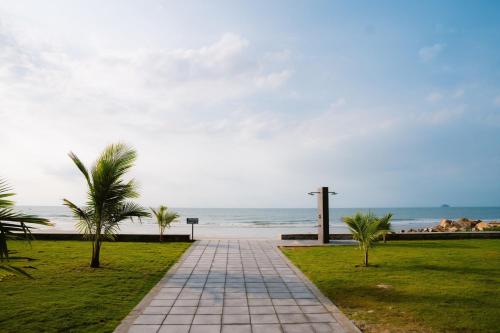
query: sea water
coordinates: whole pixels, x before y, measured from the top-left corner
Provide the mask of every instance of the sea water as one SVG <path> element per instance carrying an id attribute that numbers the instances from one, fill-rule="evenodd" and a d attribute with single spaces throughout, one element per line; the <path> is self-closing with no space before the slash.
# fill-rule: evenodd
<path id="1" fill-rule="evenodd" d="M 199 224 L 194 226 L 195 238 L 255 238 L 278 239 L 280 234 L 303 233 L 317 233 L 317 210 L 313 208 L 295 208 L 289 209 L 267 208 L 172 208 L 181 215 L 178 221 L 166 233 L 192 233 L 191 225 L 186 224 L 186 217 L 199 217 Z M 364 212 L 371 212 L 379 216 L 389 213 L 393 213 L 392 226 L 393 231 L 397 231 L 435 226 L 442 218 L 455 219 L 466 217 L 470 219 L 493 220 L 500 220 L 500 207 L 430 207 L 426 208 L 330 208 L 330 232 L 335 233 L 348 233 L 348 229 L 342 222 L 342 217 L 354 214 L 359 211 Z M 75 227 L 76 222 L 68 208 L 64 206 L 18 206 L 21 211 L 47 218 L 53 223 L 52 227 L 41 227 L 35 232 L 70 233 L 78 232 Z M 140 222 L 122 221 L 119 233 L 152 234 L 158 233 L 158 228 L 153 219 L 143 218 Z"/>

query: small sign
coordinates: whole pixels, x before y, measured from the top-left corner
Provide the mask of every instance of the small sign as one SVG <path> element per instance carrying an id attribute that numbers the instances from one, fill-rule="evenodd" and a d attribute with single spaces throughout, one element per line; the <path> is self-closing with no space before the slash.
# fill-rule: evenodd
<path id="1" fill-rule="evenodd" d="M 197 218 L 187 218 L 187 224 L 197 224 L 199 223 L 199 219 Z"/>

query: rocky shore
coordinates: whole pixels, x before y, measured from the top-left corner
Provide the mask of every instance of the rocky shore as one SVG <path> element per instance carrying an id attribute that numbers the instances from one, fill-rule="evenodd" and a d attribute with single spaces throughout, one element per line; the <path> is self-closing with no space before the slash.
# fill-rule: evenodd
<path id="1" fill-rule="evenodd" d="M 442 219 L 438 225 L 434 227 L 422 228 L 417 229 L 401 230 L 402 233 L 407 232 L 454 232 L 477 231 L 500 231 L 500 221 L 490 221 L 474 220 L 470 220 L 466 218 L 461 218 L 455 221 L 447 219 Z"/>

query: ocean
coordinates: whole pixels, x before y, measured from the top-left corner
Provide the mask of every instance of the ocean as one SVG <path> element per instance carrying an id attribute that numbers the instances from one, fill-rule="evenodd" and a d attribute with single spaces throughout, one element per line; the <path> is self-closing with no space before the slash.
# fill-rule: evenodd
<path id="1" fill-rule="evenodd" d="M 166 233 L 191 233 L 191 225 L 186 224 L 186 217 L 199 217 L 199 224 L 194 226 L 195 239 L 210 238 L 233 238 L 278 239 L 280 234 L 293 233 L 317 233 L 316 218 L 317 212 L 315 208 L 294 208 L 290 209 L 270 208 L 172 208 L 182 216 Z M 330 208 L 330 229 L 332 233 L 348 233 L 348 230 L 341 221 L 341 217 L 353 214 L 358 211 L 370 211 L 379 216 L 388 213 L 393 213 L 392 227 L 394 231 L 407 230 L 411 228 L 422 228 L 437 225 L 442 218 L 455 219 L 466 217 L 470 219 L 493 220 L 500 220 L 500 207 L 431 207 L 427 208 Z M 55 225 L 51 227 L 44 227 L 34 232 L 72 233 L 76 232 L 74 220 L 69 209 L 63 206 L 17 206 L 21 211 L 47 218 Z M 157 226 L 151 218 L 145 218 L 141 223 L 137 222 L 125 221 L 121 224 L 120 233 L 154 234 L 158 233 Z"/>

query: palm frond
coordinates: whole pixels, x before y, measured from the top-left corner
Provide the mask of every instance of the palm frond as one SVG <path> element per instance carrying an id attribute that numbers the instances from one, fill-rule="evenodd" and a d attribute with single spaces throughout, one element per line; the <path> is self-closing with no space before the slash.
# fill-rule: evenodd
<path id="1" fill-rule="evenodd" d="M 126 219 L 131 218 L 129 219 L 147 217 L 151 217 L 151 215 L 146 209 L 139 205 L 133 202 L 125 202 L 117 207 L 113 212 L 112 220 L 117 223 Z"/>
<path id="2" fill-rule="evenodd" d="M 84 176 L 90 188 L 92 185 L 90 178 L 89 173 L 82 161 L 81 161 L 75 153 L 71 152 L 68 155 L 70 158 L 81 172 Z"/>
<path id="3" fill-rule="evenodd" d="M 71 211 L 75 219 L 77 219 L 76 228 L 78 232 L 82 234 L 84 239 L 91 239 L 95 231 L 94 225 L 92 222 L 93 213 L 91 208 L 86 207 L 82 208 L 79 207 L 68 199 L 63 199 L 63 204 L 68 207 Z"/>
<path id="4" fill-rule="evenodd" d="M 10 200 L 4 199 L 15 195 L 14 193 L 10 192 L 11 190 L 10 186 L 8 186 L 7 182 L 4 180 L 0 179 L 0 208 L 4 208 L 13 206 L 14 202 Z"/>
<path id="5" fill-rule="evenodd" d="M 393 214 L 389 213 L 384 216 L 380 218 L 379 217 L 380 225 L 380 229 L 383 230 L 390 231 L 391 229 L 391 221 Z"/>
<path id="6" fill-rule="evenodd" d="M 47 219 L 24 213 L 14 210 L 14 201 L 3 199 L 14 195 L 4 179 L 0 179 L 0 259 L 9 257 L 9 253 L 7 241 L 10 239 L 23 239 L 28 241 L 32 238 L 30 229 L 34 228 L 33 225 L 52 225 Z"/>

